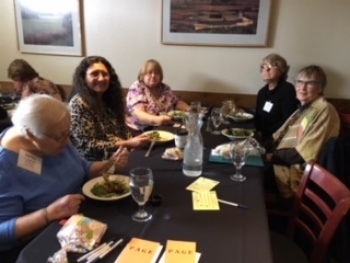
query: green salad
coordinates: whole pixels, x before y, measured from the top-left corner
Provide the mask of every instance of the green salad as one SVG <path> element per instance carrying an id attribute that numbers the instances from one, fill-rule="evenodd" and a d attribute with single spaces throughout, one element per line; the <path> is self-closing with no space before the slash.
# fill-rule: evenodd
<path id="1" fill-rule="evenodd" d="M 128 185 L 121 181 L 117 180 L 110 180 L 109 184 L 105 182 L 100 183 L 96 183 L 92 188 L 91 191 L 95 196 L 107 198 L 109 197 L 113 197 L 125 194 L 129 192 L 130 190 L 128 186 Z"/>
<path id="2" fill-rule="evenodd" d="M 242 137 L 247 137 L 252 135 L 252 131 L 251 130 L 243 129 L 227 129 L 227 135 L 231 136 Z"/>

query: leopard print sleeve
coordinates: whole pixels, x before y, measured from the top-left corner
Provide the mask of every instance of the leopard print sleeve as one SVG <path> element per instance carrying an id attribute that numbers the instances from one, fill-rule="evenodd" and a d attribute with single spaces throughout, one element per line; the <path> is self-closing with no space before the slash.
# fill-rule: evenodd
<path id="1" fill-rule="evenodd" d="M 107 114 L 107 116 L 97 114 L 92 110 L 88 106 L 80 97 L 75 97 L 70 101 L 71 120 L 72 118 L 71 129 L 71 139 L 72 143 L 77 149 L 80 154 L 86 159 L 92 161 L 103 160 L 108 159 L 111 154 L 116 150 L 116 142 L 120 139 L 109 132 L 114 128 L 115 130 L 115 123 L 112 117 Z"/>

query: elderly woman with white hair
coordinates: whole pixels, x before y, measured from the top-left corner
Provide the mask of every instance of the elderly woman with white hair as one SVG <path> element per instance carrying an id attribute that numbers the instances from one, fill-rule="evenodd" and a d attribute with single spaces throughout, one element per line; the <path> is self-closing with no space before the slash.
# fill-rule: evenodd
<path id="1" fill-rule="evenodd" d="M 77 213 L 81 204 L 84 200 L 84 196 L 79 193 L 84 182 L 105 172 L 114 164 L 118 169 L 127 165 L 128 151 L 118 151 L 109 160 L 97 162 L 89 162 L 82 158 L 69 141 L 71 119 L 69 112 L 64 103 L 48 95 L 34 94 L 21 101 L 12 118 L 14 126 L 4 131 L 0 136 L 0 249 L 0 253 L 14 248 L 30 238 L 36 233 L 48 225 L 51 221 L 63 219 Z"/>

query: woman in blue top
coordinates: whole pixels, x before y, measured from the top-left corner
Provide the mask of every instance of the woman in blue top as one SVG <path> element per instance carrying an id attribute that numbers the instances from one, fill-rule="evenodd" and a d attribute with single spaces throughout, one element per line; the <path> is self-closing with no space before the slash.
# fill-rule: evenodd
<path id="1" fill-rule="evenodd" d="M 14 126 L 3 132 L 0 137 L 0 253 L 20 245 L 48 225 L 51 221 L 63 219 L 77 213 L 84 198 L 81 194 L 77 194 L 81 189 L 82 184 L 90 178 L 100 175 L 114 165 L 122 169 L 127 163 L 128 154 L 126 150 L 115 154 L 107 161 L 89 162 L 83 159 L 77 152 L 70 142 L 69 138 L 71 121 L 69 111 L 63 103 L 49 95 L 35 94 L 21 101 L 12 118 Z"/>

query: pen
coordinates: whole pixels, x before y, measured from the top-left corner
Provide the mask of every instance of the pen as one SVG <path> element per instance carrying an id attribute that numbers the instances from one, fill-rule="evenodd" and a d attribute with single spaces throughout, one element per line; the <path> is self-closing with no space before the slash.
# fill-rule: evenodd
<path id="1" fill-rule="evenodd" d="M 225 204 L 230 205 L 241 208 L 245 209 L 249 208 L 247 206 L 239 204 L 233 202 L 225 201 L 227 200 L 218 199 L 218 201 Z"/>

